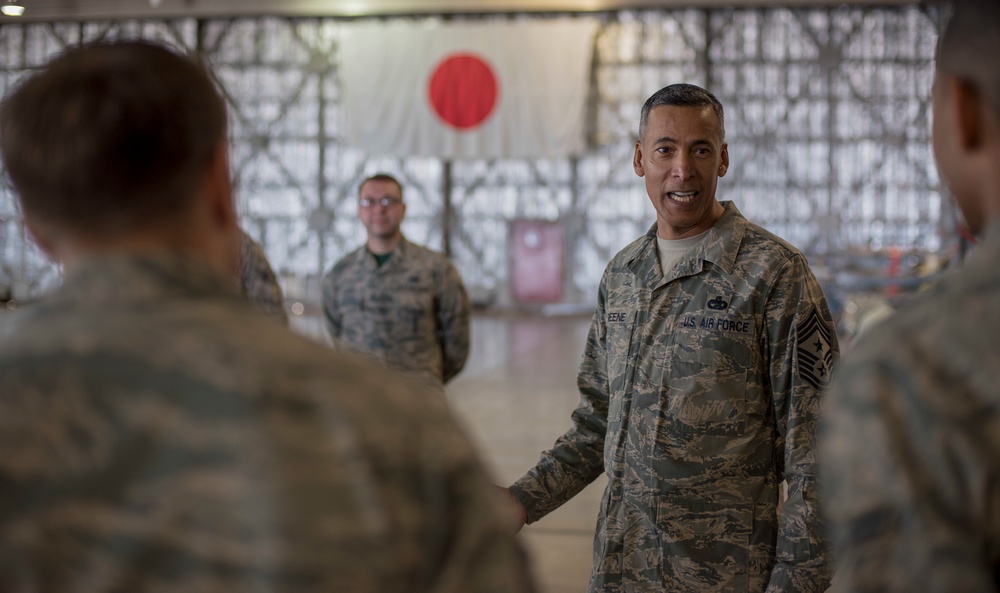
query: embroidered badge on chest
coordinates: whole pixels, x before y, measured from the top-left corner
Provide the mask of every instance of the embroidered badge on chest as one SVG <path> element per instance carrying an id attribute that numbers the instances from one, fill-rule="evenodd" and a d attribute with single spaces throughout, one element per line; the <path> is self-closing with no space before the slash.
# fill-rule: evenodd
<path id="1" fill-rule="evenodd" d="M 829 382 L 834 356 L 831 344 L 832 340 L 830 328 L 823 322 L 815 308 L 796 328 L 798 340 L 798 364 L 799 374 L 803 381 L 818 389 L 825 388 Z"/>
<path id="2" fill-rule="evenodd" d="M 722 296 L 716 296 L 707 301 L 707 308 L 711 310 L 719 311 L 726 310 L 729 306 L 729 302 L 725 300 Z"/>

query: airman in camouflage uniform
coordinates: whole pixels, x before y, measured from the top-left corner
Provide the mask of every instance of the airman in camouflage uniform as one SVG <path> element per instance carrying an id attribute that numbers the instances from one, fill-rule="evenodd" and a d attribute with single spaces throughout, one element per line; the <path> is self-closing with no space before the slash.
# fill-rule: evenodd
<path id="1" fill-rule="evenodd" d="M 241 248 L 240 252 L 241 272 L 241 286 L 244 296 L 262 312 L 287 326 L 288 321 L 284 306 L 282 290 L 263 250 L 262 246 L 241 229 Z"/>
<path id="2" fill-rule="evenodd" d="M 360 186 L 358 214 L 368 233 L 367 243 L 338 262 L 323 279 L 323 306 L 327 328 L 335 343 L 369 354 L 395 368 L 440 387 L 460 372 L 467 359 L 470 346 L 470 303 L 460 275 L 444 255 L 407 241 L 399 229 L 405 212 L 401 184 L 391 176 L 379 174 L 366 179 Z"/>
<path id="3" fill-rule="evenodd" d="M 800 252 L 772 234 L 746 220 L 732 203 L 715 200 L 715 183 L 729 165 L 723 137 L 721 105 L 706 91 L 690 85 L 673 85 L 653 94 L 644 107 L 634 164 L 657 211 L 657 225 L 614 257 L 605 271 L 578 378 L 582 402 L 573 415 L 573 426 L 510 491 L 528 522 L 536 521 L 568 500 L 603 472 L 609 477 L 597 524 L 590 592 L 820 592 L 829 582 L 825 547 L 817 517 L 813 427 L 817 418 L 820 390 L 837 355 L 837 339 L 825 297 Z M 695 245 L 664 270 L 658 252 L 660 239 L 679 240 L 700 236 Z M 779 511 L 779 484 L 787 479 L 788 497 Z"/>
<path id="4" fill-rule="evenodd" d="M 1000 111 L 1000 5 L 994 0 L 959 0 L 939 42 L 933 97 L 933 143 L 941 176 L 951 188 L 969 227 L 981 240 L 960 268 L 877 326 L 867 331 L 838 371 L 826 400 L 820 434 L 820 462 L 823 507 L 835 560 L 834 590 L 879 593 L 1000 591 L 1000 353 L 1000 266 Z"/>
<path id="5" fill-rule="evenodd" d="M 532 592 L 523 555 L 471 445 L 434 391 L 350 354 L 320 346 L 260 316 L 236 289 L 240 235 L 229 181 L 225 105 L 207 74 L 196 64 L 157 44 L 134 41 L 76 47 L 24 82 L 0 107 L 0 148 L 27 222 L 42 248 L 65 267 L 63 286 L 22 313 L 17 329 L 0 344 L 0 587 L 4 593 L 234 593 Z"/>

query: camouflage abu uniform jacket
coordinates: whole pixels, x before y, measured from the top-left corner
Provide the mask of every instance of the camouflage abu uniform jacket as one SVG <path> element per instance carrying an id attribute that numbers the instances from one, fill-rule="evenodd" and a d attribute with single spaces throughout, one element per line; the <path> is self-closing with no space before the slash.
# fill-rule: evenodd
<path id="1" fill-rule="evenodd" d="M 62 287 L 44 301 L 21 310 L 16 329 L 0 343 L 0 591 L 7 593 L 236 593 L 384 593 L 531 592 L 523 555 L 496 503 L 494 488 L 441 399 L 398 376 L 347 353 L 329 350 L 274 324 L 242 299 L 234 287 L 197 262 L 167 254 L 143 258 L 113 257 L 91 261 L 68 274 Z"/>
<path id="2" fill-rule="evenodd" d="M 374 257 L 364 246 L 347 255 L 334 266 L 323 280 L 323 307 L 328 331 L 335 341 L 348 347 L 372 354 L 382 362 L 440 386 L 458 374 L 467 360 L 470 344 L 470 303 L 459 273 L 445 256 L 403 239 L 388 261 L 379 267 Z"/>
<path id="3" fill-rule="evenodd" d="M 926 593 L 1000 591 L 1000 350 L 996 347 L 1000 328 L 1000 230 L 999 221 L 987 229 L 980 244 L 959 267 L 897 313 L 864 334 L 840 368 L 826 398 L 820 433 L 820 461 L 823 513 L 827 517 L 836 567 L 835 590 L 877 593 L 921 592 Z"/>
<path id="4" fill-rule="evenodd" d="M 242 290 L 247 299 L 263 312 L 283 324 L 288 325 L 288 319 L 284 307 L 282 290 L 260 244 L 250 237 L 246 232 L 241 230 L 241 247 L 240 251 L 241 281 Z"/>
<path id="5" fill-rule="evenodd" d="M 605 271 L 578 379 L 582 403 L 573 414 L 574 425 L 511 490 L 534 522 L 566 501 L 605 471 L 609 480 L 598 519 L 590 592 L 820 592 L 828 586 L 827 553 L 817 518 L 814 447 L 814 429 L 819 407 L 818 390 L 825 382 L 838 351 L 834 326 L 824 295 L 800 252 L 747 220 L 727 201 L 723 216 L 689 258 L 680 262 L 664 278 L 658 263 L 655 228 L 617 254 Z M 778 517 L 779 482 L 787 479 L 789 497 Z"/>

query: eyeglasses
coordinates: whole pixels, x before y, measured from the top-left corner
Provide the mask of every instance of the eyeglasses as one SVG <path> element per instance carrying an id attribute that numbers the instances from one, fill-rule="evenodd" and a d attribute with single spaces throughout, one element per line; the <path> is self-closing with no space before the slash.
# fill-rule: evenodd
<path id="1" fill-rule="evenodd" d="M 388 208 L 401 204 L 403 200 L 387 197 L 383 197 L 378 199 L 362 198 L 358 201 L 361 208 L 369 208 L 377 204 L 383 207 Z"/>

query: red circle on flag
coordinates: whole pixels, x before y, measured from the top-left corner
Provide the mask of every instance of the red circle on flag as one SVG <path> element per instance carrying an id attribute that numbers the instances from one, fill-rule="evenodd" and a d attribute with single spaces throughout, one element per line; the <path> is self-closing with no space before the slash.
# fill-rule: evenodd
<path id="1" fill-rule="evenodd" d="M 430 102 L 435 112 L 444 122 L 458 129 L 469 129 L 478 126 L 490 116 L 496 106 L 498 95 L 498 86 L 497 79 L 491 67 L 481 58 L 472 54 L 453 54 L 442 60 L 435 68 L 431 76 L 428 88 Z"/>

